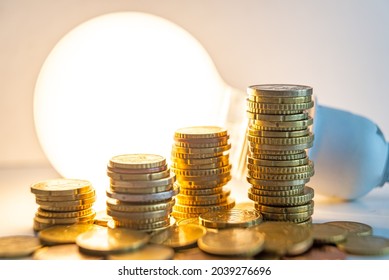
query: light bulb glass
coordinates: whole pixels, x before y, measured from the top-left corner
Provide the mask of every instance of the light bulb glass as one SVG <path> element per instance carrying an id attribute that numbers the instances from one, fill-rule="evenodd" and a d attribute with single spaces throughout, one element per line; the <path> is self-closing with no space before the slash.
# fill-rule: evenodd
<path id="1" fill-rule="evenodd" d="M 36 84 L 34 98 L 34 120 L 38 138 L 47 157 L 54 167 L 62 176 L 90 180 L 95 186 L 100 197 L 104 197 L 109 182 L 106 172 L 107 163 L 113 155 L 128 153 L 153 153 L 163 155 L 169 160 L 174 131 L 181 127 L 197 125 L 218 125 L 225 126 L 230 108 L 231 97 L 236 91 L 222 80 L 212 60 L 199 42 L 185 30 L 169 21 L 153 15 L 135 12 L 123 12 L 104 15 L 90 20 L 78 26 L 63 37 L 53 49 L 43 64 Z"/>

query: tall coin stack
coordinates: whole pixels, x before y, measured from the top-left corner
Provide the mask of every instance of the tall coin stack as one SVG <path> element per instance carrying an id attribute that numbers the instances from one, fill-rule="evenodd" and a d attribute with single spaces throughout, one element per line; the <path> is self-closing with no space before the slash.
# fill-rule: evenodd
<path id="1" fill-rule="evenodd" d="M 180 190 L 180 194 L 176 196 L 177 201 L 172 214 L 177 219 L 194 218 L 205 212 L 233 208 L 235 204 L 235 200 L 230 197 L 230 190 L 224 187 L 231 179 L 231 165 L 229 161 L 229 151 L 231 147 L 227 130 L 221 127 L 213 126 L 194 126 L 181 128 L 175 131 L 174 136 L 174 142 L 171 154 L 171 169 L 175 173 Z"/>
<path id="2" fill-rule="evenodd" d="M 124 154 L 112 157 L 109 162 L 107 168 L 107 174 L 110 179 L 110 185 L 106 192 L 107 196 L 107 214 L 112 217 L 112 221 L 108 222 L 108 227 L 122 227 L 151 232 L 167 228 L 175 223 L 171 216 L 172 208 L 175 203 L 174 197 L 179 193 L 179 187 L 175 184 L 176 178 L 168 166 L 165 157 L 153 154 Z"/>
<path id="3" fill-rule="evenodd" d="M 247 90 L 248 95 L 247 102 L 247 115 L 249 119 L 249 124 L 247 132 L 248 149 L 247 164 L 247 181 L 252 185 L 248 192 L 248 197 L 255 202 L 255 208 L 260 211 L 263 216 L 264 220 L 281 221 L 288 221 L 296 223 L 310 223 L 314 205 L 314 190 L 306 185 L 314 174 L 314 165 L 307 155 L 306 150 L 313 146 L 314 136 L 311 131 L 310 127 L 314 122 L 309 113 L 309 109 L 313 108 L 314 104 L 312 97 L 312 88 L 308 86 L 281 84 L 250 85 Z"/>
<path id="4" fill-rule="evenodd" d="M 33 223 L 33 227 L 34 231 L 38 232 L 46 228 L 57 225 L 69 225 L 79 223 L 84 223 L 93 224 L 96 213 L 92 206 L 96 200 L 95 191 L 91 183 L 87 180 L 69 179 L 61 178 L 42 181 L 32 184 L 30 188 L 31 192 L 35 194 L 36 202 L 39 206 L 35 215 Z"/>

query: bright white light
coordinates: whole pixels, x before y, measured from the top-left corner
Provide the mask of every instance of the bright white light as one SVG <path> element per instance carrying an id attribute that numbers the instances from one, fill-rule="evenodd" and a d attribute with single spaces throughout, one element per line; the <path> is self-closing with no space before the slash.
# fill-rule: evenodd
<path id="1" fill-rule="evenodd" d="M 98 17 L 81 24 L 59 41 L 47 58 L 42 68 L 36 84 L 34 99 L 34 115 L 37 134 L 44 151 L 56 170 L 63 176 L 90 180 L 98 190 L 98 194 L 105 197 L 105 192 L 108 182 L 106 166 L 111 156 L 124 153 L 155 153 L 163 155 L 169 160 L 174 130 L 181 127 L 193 125 L 224 125 L 231 89 L 220 77 L 209 55 L 199 43 L 188 33 L 178 26 L 164 19 L 148 14 L 132 12 L 110 14 Z"/>

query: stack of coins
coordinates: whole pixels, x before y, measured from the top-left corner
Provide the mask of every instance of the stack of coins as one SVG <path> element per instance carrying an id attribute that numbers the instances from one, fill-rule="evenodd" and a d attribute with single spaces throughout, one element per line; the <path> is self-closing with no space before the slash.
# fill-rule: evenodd
<path id="1" fill-rule="evenodd" d="M 124 154 L 115 156 L 111 158 L 107 167 L 107 174 L 110 179 L 110 185 L 106 192 L 107 196 L 107 214 L 112 217 L 112 221 L 108 222 L 108 227 L 123 227 L 135 230 L 150 231 L 150 232 L 164 229 L 174 224 L 174 220 L 171 216 L 172 208 L 175 203 L 174 197 L 179 193 L 179 187 L 175 184 L 176 178 L 168 166 L 165 157 L 153 154 Z"/>
<path id="2" fill-rule="evenodd" d="M 230 197 L 230 190 L 224 187 L 231 179 L 231 165 L 229 161 L 229 151 L 231 147 L 227 130 L 221 127 L 213 126 L 195 126 L 181 128 L 175 131 L 174 136 L 174 142 L 171 154 L 171 169 L 175 173 L 180 190 L 180 194 L 176 196 L 177 202 L 173 209 L 172 215 L 177 219 L 181 219 L 197 217 L 204 212 L 234 208 L 235 200 Z"/>
<path id="3" fill-rule="evenodd" d="M 250 85 L 247 90 L 248 95 L 247 102 L 247 115 L 249 119 L 249 124 L 247 132 L 248 149 L 247 164 L 247 181 L 252 185 L 248 192 L 248 197 L 255 202 L 255 208 L 262 213 L 264 220 L 283 221 L 288 221 L 297 223 L 310 222 L 313 211 L 314 190 L 306 185 L 314 174 L 313 162 L 308 158 L 306 150 L 313 146 L 314 137 L 310 128 L 313 120 L 309 113 L 309 109 L 313 108 L 314 104 L 312 97 L 312 88 L 308 86 L 281 84 Z"/>
<path id="4" fill-rule="evenodd" d="M 95 191 L 90 182 L 85 180 L 71 179 L 64 179 L 56 179 L 41 181 L 33 184 L 30 189 L 33 194 L 35 194 L 36 202 L 39 206 L 34 218 L 33 229 L 37 232 L 55 225 L 68 225 L 80 223 L 84 223 L 93 224 L 96 213 L 92 207 L 96 199 L 95 195 Z"/>

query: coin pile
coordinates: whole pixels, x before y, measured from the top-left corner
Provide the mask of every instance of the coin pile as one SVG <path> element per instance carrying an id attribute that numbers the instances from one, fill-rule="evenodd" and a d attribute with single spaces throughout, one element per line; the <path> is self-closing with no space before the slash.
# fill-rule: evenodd
<path id="1" fill-rule="evenodd" d="M 231 147 L 228 131 L 222 127 L 214 126 L 195 126 L 181 128 L 175 131 L 174 136 L 174 142 L 171 153 L 171 169 L 175 173 L 180 190 L 180 194 L 176 196 L 177 202 L 173 209 L 172 215 L 177 219 L 196 217 L 205 212 L 233 208 L 235 204 L 235 200 L 230 197 L 230 190 L 224 187 L 231 179 L 231 165 L 229 161 L 229 151 Z"/>
<path id="2" fill-rule="evenodd" d="M 31 192 L 35 194 L 36 202 L 39 206 L 35 215 L 33 225 L 34 231 L 38 232 L 46 228 L 56 225 L 68 225 L 80 223 L 85 223 L 87 224 L 94 223 L 94 218 L 96 214 L 93 205 L 96 199 L 95 195 L 95 191 L 90 182 L 86 180 L 60 178 L 42 181 L 33 184 L 30 188 Z"/>
<path id="3" fill-rule="evenodd" d="M 106 203 L 107 207 L 107 214 L 113 218 L 108 223 L 108 227 L 122 227 L 129 228 L 134 230 L 153 231 L 164 229 L 174 224 L 174 220 L 171 216 L 172 208 L 175 203 L 174 197 L 179 193 L 179 187 L 175 184 L 176 178 L 175 174 L 171 172 L 166 161 L 165 157 L 153 154 L 125 154 L 112 157 L 109 162 L 107 168 L 107 174 L 110 179 L 110 186 L 106 191 L 107 199 Z"/>
<path id="4" fill-rule="evenodd" d="M 265 84 L 263 85 L 254 85 L 247 88 L 247 114 L 249 121 L 247 133 L 248 150 L 247 163 L 247 181 L 252 185 L 248 192 L 248 197 L 255 202 L 255 208 L 262 213 L 264 220 L 283 221 L 289 221 L 297 223 L 306 222 L 311 222 L 314 204 L 313 200 L 314 190 L 306 185 L 314 174 L 314 165 L 307 155 L 306 150 L 313 146 L 314 136 L 310 128 L 313 122 L 308 110 L 314 107 L 312 96 L 312 88 L 308 86 L 281 84 Z"/>

